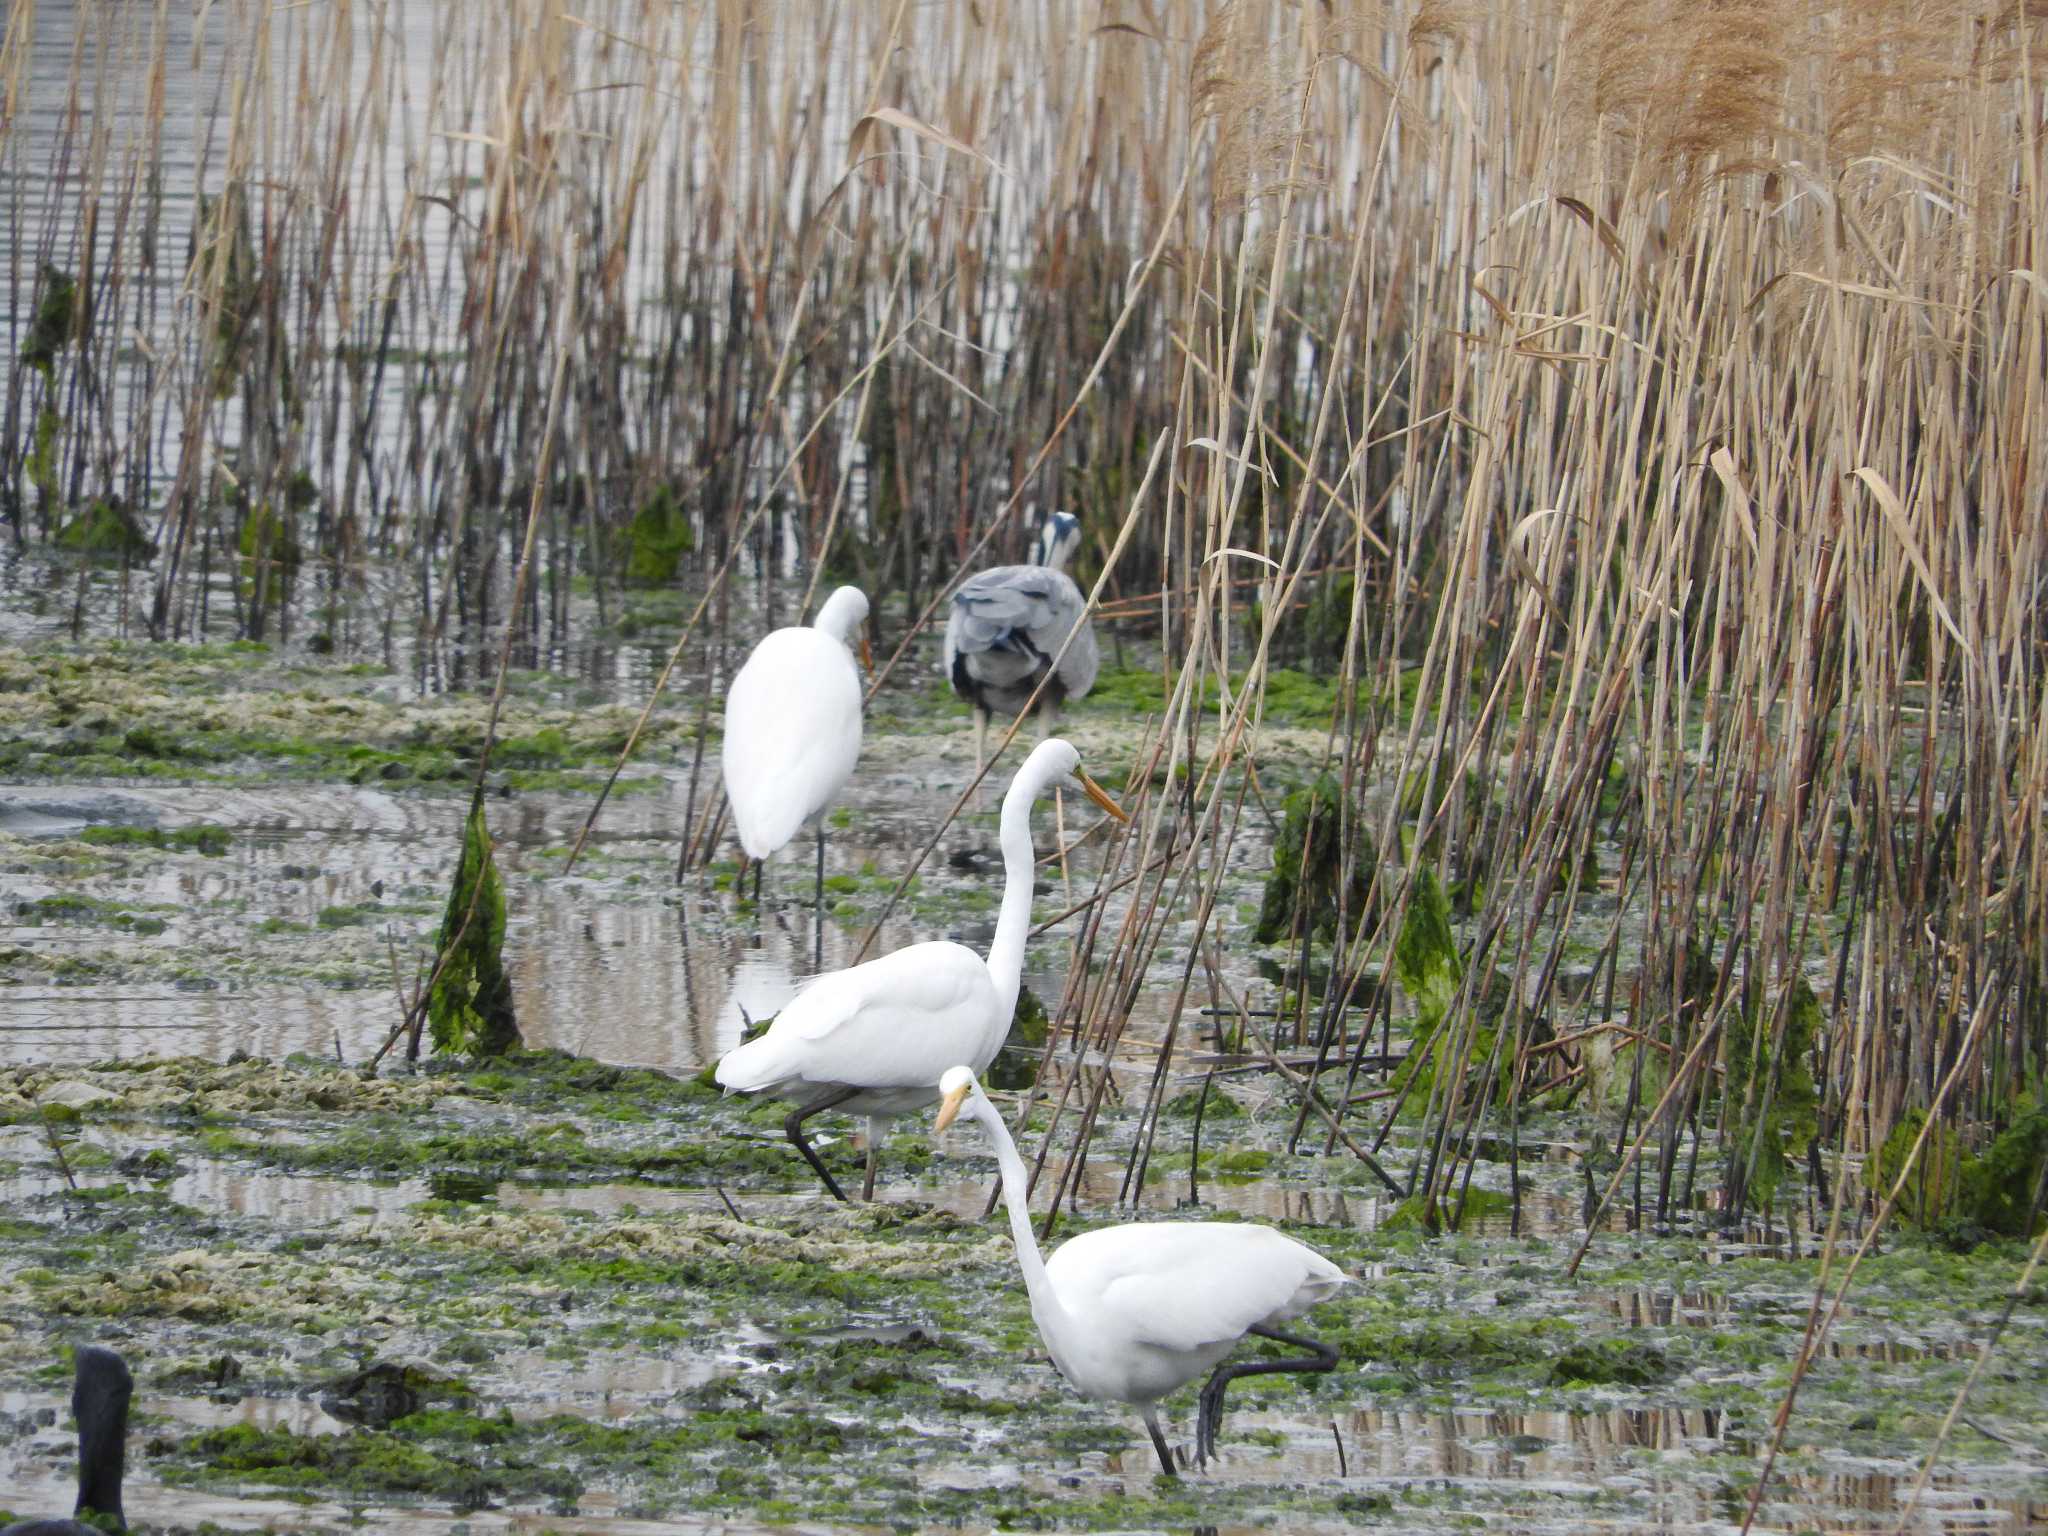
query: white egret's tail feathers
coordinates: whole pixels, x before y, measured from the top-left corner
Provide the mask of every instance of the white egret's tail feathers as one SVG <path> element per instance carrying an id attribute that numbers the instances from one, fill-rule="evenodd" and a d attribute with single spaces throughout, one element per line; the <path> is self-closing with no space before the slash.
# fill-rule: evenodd
<path id="1" fill-rule="evenodd" d="M 714 1078 L 726 1094 L 758 1092 L 771 1087 L 782 1080 L 780 1057 L 782 1053 L 775 1045 L 771 1035 L 763 1035 L 738 1046 L 721 1057 L 715 1069 Z"/>
<path id="2" fill-rule="evenodd" d="M 776 793 L 762 794 L 730 793 L 735 828 L 749 861 L 762 862 L 792 841 L 808 813 L 799 802 Z"/>

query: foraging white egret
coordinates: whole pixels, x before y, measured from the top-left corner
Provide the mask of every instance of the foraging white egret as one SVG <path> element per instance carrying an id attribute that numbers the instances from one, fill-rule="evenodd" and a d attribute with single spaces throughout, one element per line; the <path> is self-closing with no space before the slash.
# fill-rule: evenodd
<path id="1" fill-rule="evenodd" d="M 76 1351 L 72 1405 L 79 1436 L 77 1513 L 111 1517 L 115 1530 L 126 1530 L 122 1501 L 126 1430 L 132 1389 L 131 1372 L 119 1354 L 102 1346 L 82 1345 Z M 75 1518 L 30 1520 L 12 1523 L 0 1531 L 0 1536 L 102 1536 L 102 1527 Z"/>
<path id="2" fill-rule="evenodd" d="M 968 579 L 954 595 L 945 636 L 944 665 L 955 692 L 974 707 L 976 771 L 981 772 L 990 711 L 1020 714 L 1043 677 L 1053 672 L 1039 706 L 1040 727 L 1047 728 L 1064 699 L 1082 697 L 1090 690 L 1098 672 L 1100 657 L 1082 592 L 1063 569 L 1082 541 L 1078 518 L 1057 511 L 1046 518 L 1034 543 L 1034 564 L 995 566 Z M 1054 671 L 1053 662 L 1071 631 L 1074 638 Z"/>
<path id="3" fill-rule="evenodd" d="M 1006 886 L 988 958 L 949 940 L 918 943 L 864 964 L 817 977 L 800 989 L 763 1035 L 728 1052 L 717 1064 L 715 1079 L 728 1092 L 764 1093 L 799 1101 L 785 1121 L 785 1132 L 837 1199 L 847 1198 L 802 1133 L 802 1121 L 829 1108 L 869 1117 L 864 1197 L 872 1199 L 882 1121 L 938 1101 L 941 1074 L 963 1059 L 984 1068 L 1002 1046 L 1014 1014 L 1029 926 L 1035 865 L 1030 823 L 1033 804 L 1045 788 L 1072 778 L 1110 815 L 1123 820 L 1124 813 L 1097 783 L 1080 770 L 1078 752 L 1063 740 L 1040 743 L 1017 772 L 1004 798 L 1000 827 Z"/>
<path id="4" fill-rule="evenodd" d="M 726 701 L 722 755 L 723 779 L 735 826 L 747 858 L 760 861 L 787 844 L 806 820 L 817 821 L 814 939 L 819 964 L 822 959 L 823 814 L 852 772 L 861 748 L 863 686 L 850 650 L 870 609 L 860 589 L 844 585 L 830 594 L 812 625 L 779 628 L 761 639 L 731 682 Z M 858 641 L 863 660 L 870 660 L 863 634 Z"/>
<path id="5" fill-rule="evenodd" d="M 1180 1222 L 1129 1224 L 1081 1233 L 1042 1260 L 1027 1207 L 1025 1169 L 1005 1124 L 966 1065 L 945 1072 L 935 1129 L 942 1130 L 962 1113 L 981 1122 L 994 1146 L 1008 1215 L 1035 1322 L 1052 1359 L 1074 1389 L 1090 1399 L 1122 1401 L 1138 1408 L 1167 1476 L 1177 1475 L 1156 1411 L 1159 1400 L 1214 1368 L 1199 1398 L 1196 1445 L 1198 1464 L 1213 1454 L 1228 1382 L 1244 1375 L 1331 1372 L 1338 1361 L 1335 1348 L 1278 1327 L 1332 1296 L 1349 1278 L 1327 1258 L 1270 1228 L 1253 1224 Z M 1247 1333 L 1312 1352 L 1307 1356 L 1225 1363 L 1225 1358 Z"/>

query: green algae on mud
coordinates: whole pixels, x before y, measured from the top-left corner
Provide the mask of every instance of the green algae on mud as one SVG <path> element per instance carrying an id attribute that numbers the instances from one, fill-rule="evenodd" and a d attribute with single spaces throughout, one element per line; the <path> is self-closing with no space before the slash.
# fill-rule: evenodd
<path id="1" fill-rule="evenodd" d="M 110 1142 L 143 1135 L 173 1168 L 250 1168 L 265 1147 L 400 1145 L 408 1172 L 427 1173 L 453 1133 L 505 1136 L 492 1152 L 515 1182 L 566 1181 L 564 1209 L 434 1197 L 311 1221 L 255 1219 L 123 1182 L 111 1158 L 86 1179 L 94 1198 L 55 1194 L 24 1203 L 0 1246 L 0 1388 L 47 1369 L 57 1340 L 85 1327 L 137 1342 L 144 1397 L 208 1392 L 191 1362 L 238 1354 L 249 1391 L 305 1393 L 396 1344 L 459 1376 L 474 1401 L 374 1427 L 313 1434 L 227 1425 L 150 1439 L 139 1458 L 144 1475 L 201 1488 L 465 1508 L 485 1499 L 566 1511 L 591 1489 L 650 1517 L 685 1511 L 766 1521 L 1128 1528 L 1200 1521 L 1332 1526 L 1514 1510 L 1512 1483 L 1459 1486 L 1382 1475 L 1363 1488 L 1325 1470 L 1333 1418 L 1355 1451 L 1376 1416 L 1670 1413 L 1714 1409 L 1715 1440 L 1676 1467 L 1618 1449 L 1617 1472 L 1672 1480 L 1703 1508 L 1750 1476 L 1804 1324 L 1815 1262 L 1720 1253 L 1711 1237 L 1598 1236 L 1577 1281 L 1561 1278 L 1568 1240 L 1281 1224 L 1361 1279 L 1303 1324 L 1339 1349 L 1339 1371 L 1315 1382 L 1275 1377 L 1236 1383 L 1223 1439 L 1230 1478 L 1159 1485 L 1132 1416 L 1073 1398 L 1043 1361 L 1004 1228 L 910 1202 L 849 1209 L 816 1199 L 771 1125 L 776 1106 L 735 1106 L 683 1079 L 545 1052 L 379 1080 L 308 1063 L 146 1062 L 0 1075 L 16 1118 L 59 1081 L 90 1087 L 80 1123 Z M 1794 1423 L 1795 1455 L 1909 1458 L 1938 1422 L 1972 1339 L 1997 1315 L 2025 1260 L 2016 1242 L 1968 1256 L 1905 1242 L 1867 1259 L 1842 1351 L 1818 1361 Z M 686 1209 L 576 1208 L 575 1184 L 600 1172 L 631 1185 L 631 1159 L 667 1144 L 735 1151 L 735 1141 L 783 1170 L 758 1177 L 802 1192 L 784 1199 L 707 1160 L 700 1176 L 732 1182 L 740 1217 L 713 1203 Z M 2036 1288 L 1972 1401 L 1980 1422 L 2017 1433 L 2040 1419 L 2033 1385 L 2048 1354 L 2048 1309 Z M 665 1359 L 688 1372 L 675 1388 L 632 1397 L 625 1418 L 563 1412 L 552 1373 L 638 1369 Z M 1284 1112 L 1232 1100 L 1231 1137 L 1242 1153 L 1283 1132 Z M 1560 1498 L 1587 1519 L 1627 1510 L 1591 1486 Z M 1910 1335 L 1925 1349 L 1866 1359 L 1859 1340 Z M 1952 1447 L 1962 1458 L 2010 1458 L 1973 1430 Z M 943 1171 L 986 1176 L 988 1159 L 954 1147 Z M 1184 1135 L 1192 1115 L 1168 1115 L 1162 1137 Z M 1177 1428 L 1189 1414 L 1185 1394 L 1166 1405 Z"/>
<path id="2" fill-rule="evenodd" d="M 35 778 L 249 783 L 253 780 L 463 784 L 472 781 L 490 710 L 488 695 L 456 693 L 419 697 L 402 694 L 389 674 L 365 676 L 246 642 L 200 646 L 145 646 L 106 642 L 25 653 L 0 650 L 0 693 L 8 696 L 12 728 L 0 744 L 0 772 Z M 516 789 L 587 789 L 603 781 L 627 740 L 638 711 L 588 699 L 569 700 L 559 678 L 526 673 L 514 681 L 502 708 L 493 771 L 495 782 Z M 656 718 L 643 735 L 643 748 L 659 750 L 682 732 L 681 721 Z M 613 792 L 658 788 L 661 781 L 643 776 L 619 781 Z"/>

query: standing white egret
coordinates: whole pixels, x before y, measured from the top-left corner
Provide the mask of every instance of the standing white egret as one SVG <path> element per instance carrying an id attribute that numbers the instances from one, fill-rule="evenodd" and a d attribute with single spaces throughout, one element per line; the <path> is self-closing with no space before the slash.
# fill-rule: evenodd
<path id="1" fill-rule="evenodd" d="M 1006 888 L 987 960 L 961 944 L 943 940 L 914 944 L 884 957 L 812 979 L 778 1014 L 766 1033 L 729 1051 L 716 1065 L 716 1081 L 729 1092 L 763 1093 L 799 1101 L 785 1121 L 785 1132 L 837 1199 L 847 1198 L 802 1133 L 802 1121 L 829 1108 L 869 1117 L 864 1197 L 872 1199 L 882 1121 L 938 1101 L 941 1074 L 963 1059 L 984 1068 L 1002 1046 L 1014 1015 L 1031 912 L 1035 863 L 1030 823 L 1033 804 L 1046 788 L 1072 778 L 1112 817 L 1125 815 L 1103 789 L 1080 769 L 1078 752 L 1063 740 L 1041 743 L 1017 772 L 1004 798 L 1000 826 Z"/>
<path id="2" fill-rule="evenodd" d="M 976 771 L 981 772 L 990 713 L 997 710 L 1014 716 L 1022 712 L 1041 679 L 1052 673 L 1038 708 L 1041 725 L 1047 728 L 1063 700 L 1085 696 L 1094 683 L 1100 660 L 1092 627 L 1085 618 L 1086 599 L 1063 569 L 1082 541 L 1078 518 L 1057 511 L 1046 518 L 1034 544 L 1034 564 L 995 566 L 968 579 L 954 595 L 945 636 L 944 665 L 955 692 L 974 707 Z M 1071 632 L 1074 638 L 1054 671 L 1053 662 Z"/>
<path id="3" fill-rule="evenodd" d="M 1228 1381 L 1259 1374 L 1329 1372 L 1338 1365 L 1335 1348 L 1278 1327 L 1332 1296 L 1349 1278 L 1324 1256 L 1266 1226 L 1233 1223 L 1157 1222 L 1096 1229 L 1069 1239 L 1047 1261 L 1040 1256 L 1027 1205 L 1026 1172 L 1005 1123 L 964 1064 L 943 1074 L 937 1131 L 963 1113 L 981 1122 L 994 1146 L 1013 1237 L 1036 1325 L 1054 1363 L 1074 1388 L 1089 1399 L 1127 1402 L 1139 1410 L 1167 1476 L 1177 1475 L 1157 1414 L 1157 1401 L 1214 1368 L 1199 1398 L 1196 1437 L 1198 1463 L 1213 1455 Z M 1312 1352 L 1306 1356 L 1225 1363 L 1225 1358 L 1247 1333 Z"/>
<path id="4" fill-rule="evenodd" d="M 77 1514 L 91 1513 L 112 1519 L 114 1530 L 126 1530 L 122 1501 L 126 1432 L 132 1388 L 131 1372 L 119 1354 L 102 1346 L 82 1345 L 76 1351 L 72 1404 L 79 1439 Z M 0 1531 L 0 1536 L 102 1536 L 103 1527 L 74 1518 L 13 1522 Z"/>
<path id="5" fill-rule="evenodd" d="M 722 754 L 723 782 L 745 856 L 759 862 L 787 844 L 806 820 L 817 822 L 814 938 L 816 963 L 822 963 L 822 891 L 824 856 L 824 812 L 852 772 L 861 748 L 863 686 L 850 649 L 857 637 L 863 660 L 870 659 L 862 629 L 870 604 L 858 587 L 842 586 L 829 595 L 812 625 L 779 628 L 761 639 L 733 679 L 726 698 Z"/>

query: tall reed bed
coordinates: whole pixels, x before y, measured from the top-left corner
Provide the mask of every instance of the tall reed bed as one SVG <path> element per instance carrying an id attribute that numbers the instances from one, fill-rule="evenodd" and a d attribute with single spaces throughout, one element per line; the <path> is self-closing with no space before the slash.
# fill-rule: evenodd
<path id="1" fill-rule="evenodd" d="M 2048 1013 L 2048 766 L 2041 26 L 2031 5 L 1327 4 L 746 5 L 733 0 L 211 7 L 61 7 L 23 0 L 0 42 L 0 129 L 11 302 L 0 497 L 15 542 L 111 540 L 135 566 L 152 635 L 294 624 L 341 644 L 515 629 L 529 646 L 571 639 L 580 591 L 609 623 L 631 582 L 707 590 L 677 653 L 716 650 L 728 574 L 847 575 L 881 592 L 884 636 L 902 642 L 967 560 L 1016 552 L 1026 503 L 1082 509 L 1097 601 L 1156 627 L 1169 658 L 1136 779 L 1161 786 L 1117 856 L 1055 1038 L 1118 1048 L 1131 992 L 1162 958 L 1179 966 L 1172 1047 L 1232 997 L 1209 957 L 1221 869 L 1246 817 L 1288 819 L 1336 875 L 1287 915 L 1296 979 L 1285 1018 L 1242 1027 L 1298 1095 L 1297 1145 L 1367 1158 L 1431 1220 L 1455 1219 L 1481 1142 L 1515 1146 L 1529 1113 L 1575 1105 L 1624 1153 L 1599 1195 L 1649 1220 L 1708 1205 L 1732 1217 L 1812 1192 L 1853 1216 L 1868 1191 L 1950 1209 L 1997 1136 L 2036 1124 Z M 1335 678 L 1323 790 L 1278 803 L 1258 775 L 1269 674 L 1286 661 Z M 1077 1068 L 1040 1158 L 1068 1188 L 1109 1079 Z M 538 504 L 537 578 L 508 614 L 513 533 Z M 1162 1051 L 1128 1166 L 1136 1189 L 1171 1075 Z M 566 381 L 549 484 L 531 484 L 557 364 Z M 409 571 L 410 601 L 370 597 L 369 576 Z"/>

